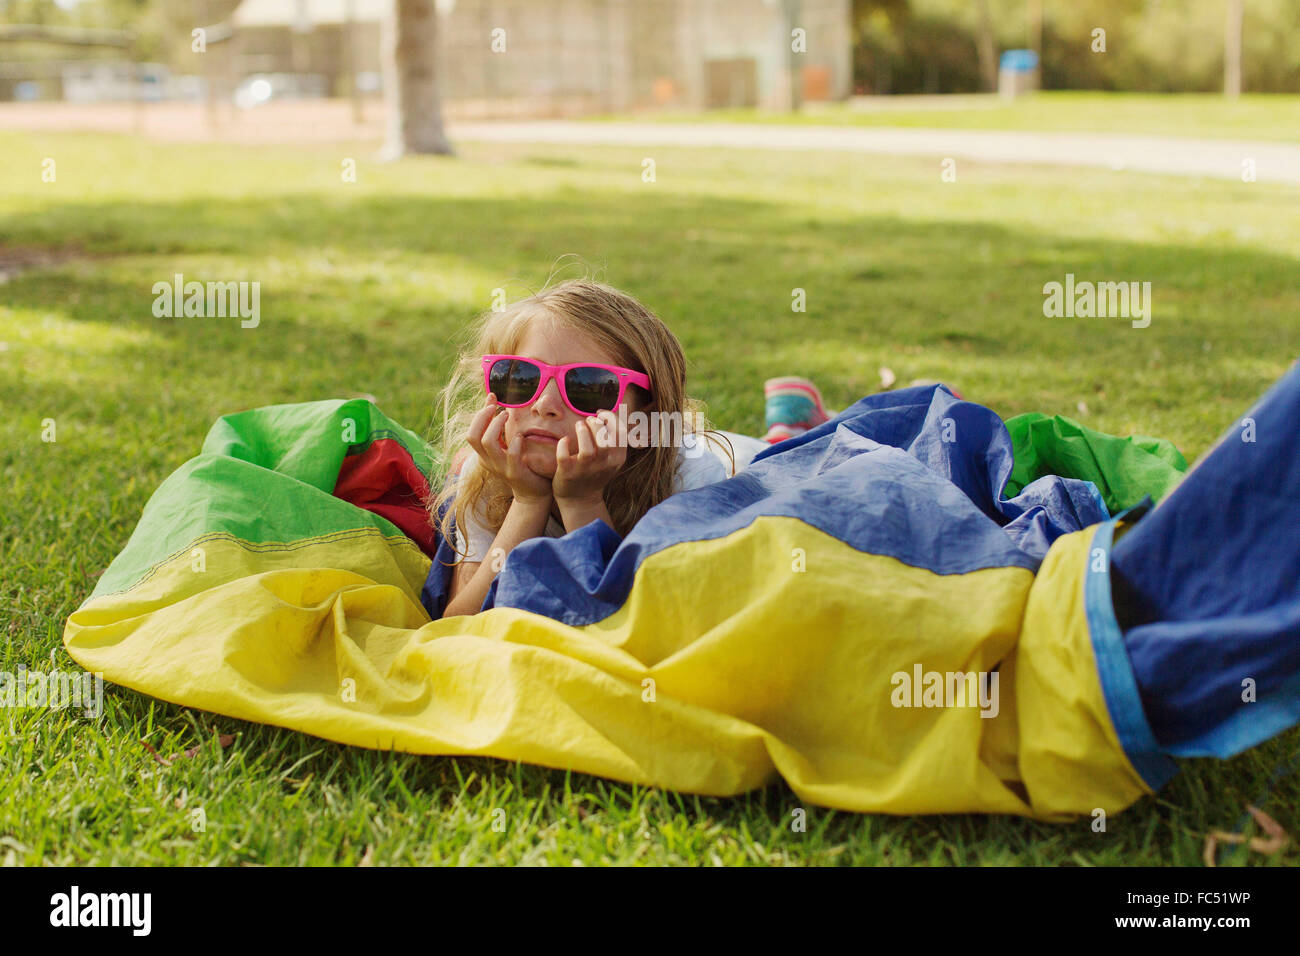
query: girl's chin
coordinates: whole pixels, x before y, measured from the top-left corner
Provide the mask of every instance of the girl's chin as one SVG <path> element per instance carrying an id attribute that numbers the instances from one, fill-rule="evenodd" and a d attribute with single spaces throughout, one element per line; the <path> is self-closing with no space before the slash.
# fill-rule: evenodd
<path id="1" fill-rule="evenodd" d="M 556 470 L 556 459 L 554 449 L 528 449 L 523 456 L 523 461 L 531 470 L 544 477 L 553 478 Z"/>

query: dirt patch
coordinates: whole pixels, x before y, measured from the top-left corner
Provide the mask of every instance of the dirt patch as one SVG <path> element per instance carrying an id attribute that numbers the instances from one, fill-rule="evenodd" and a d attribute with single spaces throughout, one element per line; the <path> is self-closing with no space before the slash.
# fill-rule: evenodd
<path id="1" fill-rule="evenodd" d="M 48 249 L 33 247 L 12 247 L 0 245 L 0 285 L 20 274 L 31 270 L 47 268 L 87 257 L 80 249 Z"/>
<path id="2" fill-rule="evenodd" d="M 360 115 L 355 115 L 347 99 L 273 101 L 252 109 L 240 109 L 223 101 L 210 110 L 205 104 L 178 102 L 138 103 L 70 103 L 64 102 L 0 103 L 0 130 L 20 130 L 32 132 L 75 130 L 131 134 L 155 140 L 191 142 L 284 143 L 354 143 L 378 150 L 385 131 L 385 105 L 379 100 L 365 100 Z M 587 110 L 562 98 L 543 97 L 535 100 L 505 101 L 476 100 L 445 103 L 443 112 L 453 138 L 456 124 L 494 120 L 512 121 L 582 115 Z"/>

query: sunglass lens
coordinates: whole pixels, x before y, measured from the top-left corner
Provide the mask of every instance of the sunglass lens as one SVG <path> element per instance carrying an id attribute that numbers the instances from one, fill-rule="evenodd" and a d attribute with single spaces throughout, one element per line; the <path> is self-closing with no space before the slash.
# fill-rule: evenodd
<path id="1" fill-rule="evenodd" d="M 488 377 L 490 390 L 499 402 L 511 405 L 520 405 L 530 401 L 537 392 L 541 374 L 540 369 L 533 363 L 524 361 L 503 359 L 496 362 L 491 366 Z"/>
<path id="2" fill-rule="evenodd" d="M 594 367 L 580 367 L 569 370 L 565 376 L 565 390 L 570 402 L 578 409 L 587 414 L 591 414 L 601 410 L 613 410 L 617 402 L 619 393 L 619 384 L 617 376 L 611 371 Z"/>

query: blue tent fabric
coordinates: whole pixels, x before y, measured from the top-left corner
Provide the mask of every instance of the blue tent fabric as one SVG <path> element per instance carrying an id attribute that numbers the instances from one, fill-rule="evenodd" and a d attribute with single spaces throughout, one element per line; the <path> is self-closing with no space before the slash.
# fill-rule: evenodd
<path id="1" fill-rule="evenodd" d="M 1296 365 L 1252 408 L 1238 419 L 1174 492 L 1117 541 L 1112 558 L 1116 610 L 1148 720 L 1163 750 L 1177 756 L 1231 757 L 1300 722 L 1300 453 L 1300 365 Z M 1248 699 L 1249 681 L 1254 681 L 1254 701 Z"/>
<path id="2" fill-rule="evenodd" d="M 1177 765 L 1162 748 L 1146 716 L 1147 707 L 1141 694 L 1119 623 L 1115 605 L 1113 575 L 1113 550 L 1115 530 L 1121 521 L 1136 522 L 1150 509 L 1151 499 L 1147 498 L 1097 526 L 1089 550 L 1089 571 L 1084 578 L 1083 590 L 1093 654 L 1110 718 L 1127 757 L 1152 791 L 1158 790 L 1177 773 Z"/>
<path id="3" fill-rule="evenodd" d="M 877 393 L 863 398 L 837 417 L 803 434 L 776 444 L 754 457 L 754 463 L 820 439 L 844 422 L 848 428 L 876 442 L 901 449 L 930 470 L 955 484 L 987 516 L 1002 527 L 1024 551 L 1041 561 L 1053 541 L 1062 534 L 1085 527 L 1110 516 L 1100 493 L 1093 482 L 1047 475 L 1026 486 L 1019 495 L 1007 500 L 1003 494 L 1015 463 L 1011 439 L 1001 419 L 991 409 L 957 398 L 942 384 Z"/>
<path id="4" fill-rule="evenodd" d="M 649 511 L 624 540 L 599 521 L 559 538 L 536 538 L 512 550 L 482 607 L 512 607 L 538 613 L 577 627 L 603 620 L 623 606 L 637 569 L 645 557 L 679 543 L 724 537 L 764 515 L 789 515 L 838 538 L 859 551 L 883 555 L 942 574 L 960 574 L 991 567 L 1021 567 L 1034 572 L 1056 538 L 1109 518 L 1102 496 L 1092 482 L 1056 476 L 1042 476 L 1009 500 L 1002 495 L 1014 463 L 1011 439 L 1001 419 L 989 409 L 957 398 L 940 384 L 869 395 L 819 427 L 766 448 L 736 478 L 673 496 Z M 447 601 L 454 551 L 442 541 L 422 594 L 426 609 L 437 618 Z"/>

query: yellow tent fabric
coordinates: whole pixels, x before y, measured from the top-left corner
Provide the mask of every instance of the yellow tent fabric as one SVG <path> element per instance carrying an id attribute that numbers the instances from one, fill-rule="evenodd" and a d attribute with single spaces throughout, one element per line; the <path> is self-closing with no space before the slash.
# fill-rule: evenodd
<path id="1" fill-rule="evenodd" d="M 76 662 L 114 682 L 166 700 L 360 746 L 429 754 L 488 755 L 702 794 L 731 795 L 784 778 L 803 802 L 855 811 L 892 813 L 987 812 L 1060 820 L 1101 808 L 1114 814 L 1150 791 L 1121 746 L 1100 681 L 1084 594 L 1102 525 L 1057 538 L 1038 574 L 1013 566 L 944 575 L 856 549 L 795 518 L 769 514 L 723 537 L 673 546 L 651 555 L 638 567 L 628 599 L 614 616 L 579 628 L 510 607 L 432 622 L 419 597 L 431 562 L 406 538 L 377 528 L 274 544 L 220 533 L 170 556 L 128 589 L 93 596 L 67 622 L 64 644 Z M 923 673 L 995 672 L 997 706 L 918 706 L 920 689 L 903 690 L 919 664 Z"/>

